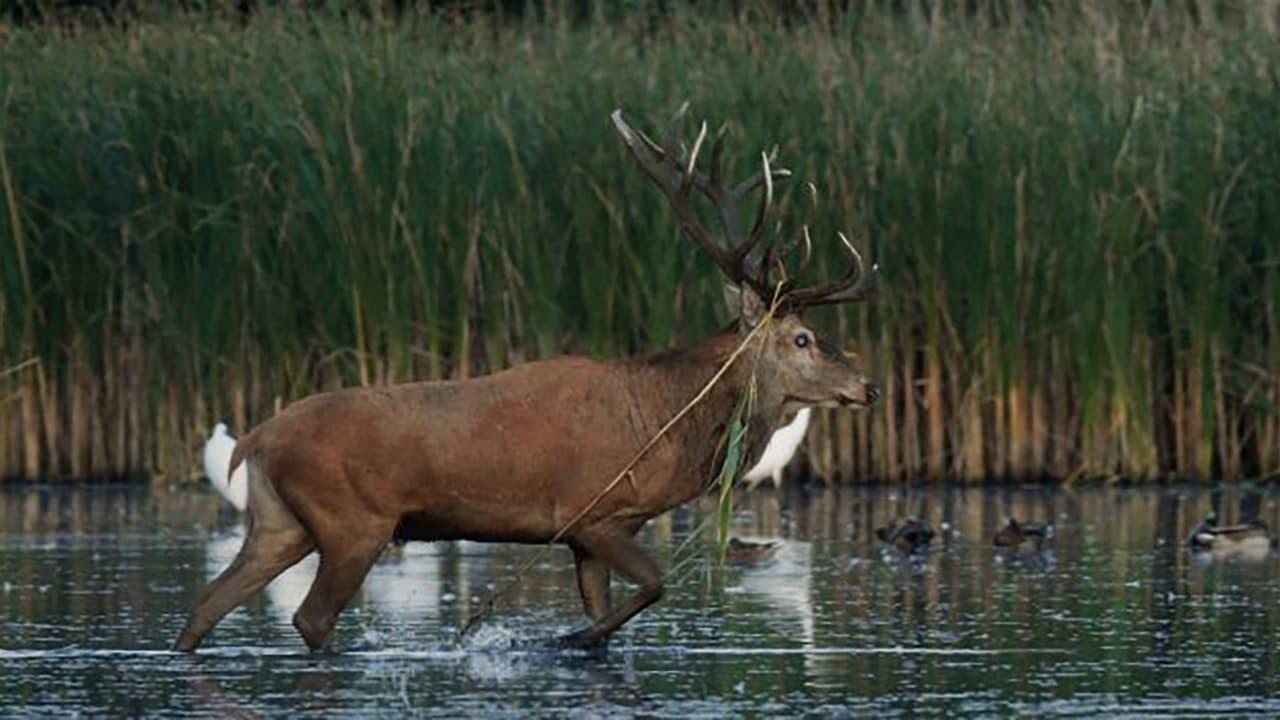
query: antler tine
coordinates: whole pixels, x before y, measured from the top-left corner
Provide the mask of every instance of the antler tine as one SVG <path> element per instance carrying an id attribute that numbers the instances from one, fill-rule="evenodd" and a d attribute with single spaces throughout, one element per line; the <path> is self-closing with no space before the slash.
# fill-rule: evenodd
<path id="1" fill-rule="evenodd" d="M 672 116 L 660 140 L 661 146 L 666 150 L 676 150 L 681 127 L 689 106 L 687 101 L 682 103 L 675 113 Z M 670 155 L 675 156 L 677 153 L 671 151 Z"/>
<path id="2" fill-rule="evenodd" d="M 661 186 L 663 182 L 653 157 L 647 156 L 645 152 L 652 152 L 660 161 L 666 157 L 663 149 L 641 132 L 631 127 L 622 116 L 620 109 L 615 109 L 611 115 L 612 120 L 623 139 L 627 149 L 648 177 Z"/>
<path id="3" fill-rule="evenodd" d="M 816 299 L 802 302 L 807 306 L 860 302 L 872 299 L 878 294 L 879 286 L 879 264 L 873 264 L 870 272 L 851 287 Z"/>
<path id="4" fill-rule="evenodd" d="M 762 165 L 761 175 L 764 180 L 763 186 L 764 190 L 758 210 L 757 216 L 744 247 L 736 249 L 740 254 L 744 255 L 749 252 L 751 248 L 758 244 L 762 234 L 767 216 L 773 201 L 773 181 L 768 154 L 761 153 Z"/>
<path id="5" fill-rule="evenodd" d="M 812 243 L 808 226 L 806 223 L 791 241 L 786 244 L 778 255 L 780 257 L 785 257 L 794 252 L 797 247 L 801 247 L 803 252 L 799 263 L 791 274 L 792 278 L 799 278 L 807 267 L 812 255 Z"/>
<path id="6" fill-rule="evenodd" d="M 861 254 L 842 231 L 837 231 L 837 236 L 843 245 L 849 252 L 853 259 L 853 265 L 850 270 L 846 275 L 844 279 L 860 276 L 862 274 L 864 266 Z"/>
<path id="7" fill-rule="evenodd" d="M 808 306 L 863 301 L 873 297 L 878 290 L 879 266 L 874 264 L 869 273 L 864 272 L 863 260 L 860 254 L 843 232 L 837 232 L 839 239 L 852 256 L 853 262 L 843 277 L 836 281 L 815 287 L 793 291 L 787 299 L 795 306 Z"/>
<path id="8" fill-rule="evenodd" d="M 795 271 L 795 276 L 798 278 L 805 272 L 812 257 L 812 242 L 808 225 L 804 224 L 795 242 L 803 244 L 803 254 L 799 265 Z M 815 208 L 819 203 L 819 197 L 816 185 L 812 182 L 806 182 L 806 188 L 809 193 L 810 201 Z"/>
<path id="9" fill-rule="evenodd" d="M 640 130 L 635 130 L 635 132 L 648 148 L 652 152 L 660 159 L 665 159 L 667 155 L 665 148 L 660 144 L 649 137 L 647 134 Z"/>
<path id="10" fill-rule="evenodd" d="M 765 180 L 763 172 L 758 172 L 743 181 L 730 191 L 735 197 L 744 197 L 755 191 Z M 789 169 L 783 168 L 771 168 L 770 171 L 771 176 L 770 181 L 778 181 L 787 179 L 791 177 L 792 173 Z"/>
<path id="11" fill-rule="evenodd" d="M 812 242 L 808 226 L 804 225 L 801 233 L 804 250 L 800 264 L 796 271 L 798 277 L 807 267 L 812 257 Z"/>
<path id="12" fill-rule="evenodd" d="M 707 125 L 705 121 L 701 124 L 699 133 L 690 152 L 688 160 L 683 171 L 680 192 L 682 197 L 686 197 L 695 180 L 695 174 L 697 170 L 697 158 L 707 134 Z"/>

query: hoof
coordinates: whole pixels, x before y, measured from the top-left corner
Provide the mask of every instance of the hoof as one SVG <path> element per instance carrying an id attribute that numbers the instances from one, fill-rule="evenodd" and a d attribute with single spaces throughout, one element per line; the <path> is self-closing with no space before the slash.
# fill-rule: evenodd
<path id="1" fill-rule="evenodd" d="M 202 638 L 194 633 L 188 625 L 175 641 L 171 649 L 172 652 L 185 653 L 193 653 L 201 642 Z"/>
<path id="2" fill-rule="evenodd" d="M 316 653 L 324 650 L 328 632 L 314 627 L 308 622 L 299 613 L 294 615 L 293 622 L 294 626 L 304 640 L 311 652 Z"/>
<path id="3" fill-rule="evenodd" d="M 607 647 L 608 637 L 592 632 L 590 628 L 557 637 L 551 643 L 553 647 L 565 649 L 590 650 L 603 649 Z"/>

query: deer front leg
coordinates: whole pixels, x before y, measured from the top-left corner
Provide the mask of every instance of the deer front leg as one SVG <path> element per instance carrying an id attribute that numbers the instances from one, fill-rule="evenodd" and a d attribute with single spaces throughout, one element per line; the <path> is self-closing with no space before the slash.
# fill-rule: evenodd
<path id="1" fill-rule="evenodd" d="M 609 568 L 604 562 L 576 544 L 572 548 L 574 554 L 578 584 L 585 612 L 592 621 L 597 622 L 613 612 L 609 582 Z"/>
<path id="2" fill-rule="evenodd" d="M 663 593 L 661 574 L 658 567 L 641 549 L 631 537 L 616 529 L 580 532 L 575 540 L 575 544 L 581 546 L 592 558 L 601 562 L 638 586 L 637 592 L 625 601 L 618 609 L 598 619 L 588 628 L 559 638 L 558 642 L 564 646 L 583 648 L 597 646 L 632 617 L 659 600 Z"/>

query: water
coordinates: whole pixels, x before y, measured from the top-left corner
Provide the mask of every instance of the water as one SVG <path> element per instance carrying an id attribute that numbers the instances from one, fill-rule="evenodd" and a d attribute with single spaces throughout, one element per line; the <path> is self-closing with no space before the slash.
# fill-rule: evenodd
<path id="1" fill-rule="evenodd" d="M 1280 527 L 1274 496 L 1240 491 L 1076 489 L 857 490 L 743 494 L 735 533 L 787 540 L 777 559 L 758 568 L 713 567 L 712 507 L 690 507 L 650 524 L 642 538 L 671 572 L 666 598 L 626 626 L 603 655 L 544 651 L 536 641 L 579 627 L 582 620 L 568 550 L 545 553 L 475 635 L 459 645 L 453 635 L 495 584 L 501 584 L 536 548 L 468 544 L 413 545 L 380 561 L 334 635 L 334 652 L 310 655 L 288 622 L 309 581 L 305 565 L 222 622 L 195 657 L 167 653 L 198 591 L 238 548 L 238 518 L 204 490 L 17 488 L 0 491 L 0 715 L 375 716 L 620 717 L 989 715 L 1274 715 L 1280 712 L 1280 590 L 1278 557 L 1197 559 L 1182 544 L 1191 527 L 1214 506 L 1224 522 L 1253 513 Z M 925 558 L 914 560 L 883 554 L 873 538 L 874 527 L 907 514 L 923 516 L 945 529 Z M 998 556 L 988 541 L 1005 515 L 1054 522 L 1057 532 L 1052 551 Z"/>

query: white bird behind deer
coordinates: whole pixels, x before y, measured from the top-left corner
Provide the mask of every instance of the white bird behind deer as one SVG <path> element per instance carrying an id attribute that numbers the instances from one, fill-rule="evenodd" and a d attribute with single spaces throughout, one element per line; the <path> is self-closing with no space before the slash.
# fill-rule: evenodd
<path id="1" fill-rule="evenodd" d="M 758 462 L 743 475 L 743 480 L 752 486 L 767 478 L 771 478 L 775 487 L 781 486 L 782 472 L 793 457 L 805 437 L 812 409 L 806 407 L 799 410 L 791 422 L 774 432 Z"/>
<path id="2" fill-rule="evenodd" d="M 203 462 L 206 475 L 213 487 L 241 513 L 246 509 L 248 488 L 247 475 L 247 464 L 243 464 L 229 477 L 228 471 L 231 457 L 236 445 L 236 439 L 228 434 L 226 424 L 220 422 L 215 427 L 212 434 L 206 442 L 203 451 Z"/>

